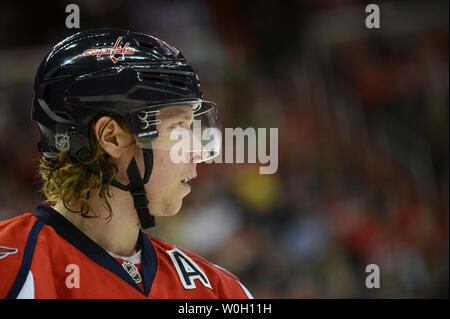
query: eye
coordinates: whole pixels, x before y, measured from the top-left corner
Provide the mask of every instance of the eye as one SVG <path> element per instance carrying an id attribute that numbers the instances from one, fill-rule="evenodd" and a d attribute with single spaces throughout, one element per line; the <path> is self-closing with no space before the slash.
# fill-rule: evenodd
<path id="1" fill-rule="evenodd" d="M 184 123 L 182 120 L 181 122 L 177 122 L 172 125 L 171 128 L 173 129 L 177 129 L 182 127 Z"/>

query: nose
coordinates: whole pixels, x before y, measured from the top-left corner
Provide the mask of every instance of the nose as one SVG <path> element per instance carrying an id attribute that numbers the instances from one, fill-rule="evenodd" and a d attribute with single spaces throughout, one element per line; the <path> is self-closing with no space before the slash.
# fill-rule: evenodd
<path id="1" fill-rule="evenodd" d="M 192 152 L 191 155 L 190 162 L 193 163 L 197 163 L 201 162 L 201 155 L 196 153 L 197 152 Z"/>
<path id="2" fill-rule="evenodd" d="M 195 134 L 191 130 L 190 134 L 191 138 L 191 147 L 190 151 L 189 158 L 190 163 L 199 163 L 203 161 L 207 158 L 208 153 L 202 144 L 200 137 Z"/>
<path id="3" fill-rule="evenodd" d="M 194 150 L 190 152 L 190 163 L 199 163 L 207 159 L 208 155 L 208 153 L 202 146 L 202 149 L 200 150 Z"/>

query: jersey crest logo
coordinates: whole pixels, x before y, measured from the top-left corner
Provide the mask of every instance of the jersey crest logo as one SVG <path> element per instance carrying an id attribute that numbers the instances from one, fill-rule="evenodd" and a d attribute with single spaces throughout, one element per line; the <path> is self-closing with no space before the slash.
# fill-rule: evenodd
<path id="1" fill-rule="evenodd" d="M 18 252 L 18 249 L 14 248 L 4 247 L 5 246 L 0 246 L 0 259 L 7 257 L 9 255 L 14 254 Z"/>
<path id="2" fill-rule="evenodd" d="M 122 266 L 132 278 L 136 284 L 138 284 L 142 282 L 142 278 L 136 266 L 133 264 L 129 262 L 125 261 L 123 261 Z"/>
<path id="3" fill-rule="evenodd" d="M 211 285 L 208 278 L 199 266 L 190 258 L 178 248 L 176 248 L 167 251 L 176 269 L 182 284 L 185 289 L 193 289 L 197 288 L 195 281 L 196 279 L 200 281 L 205 287 L 212 289 Z"/>

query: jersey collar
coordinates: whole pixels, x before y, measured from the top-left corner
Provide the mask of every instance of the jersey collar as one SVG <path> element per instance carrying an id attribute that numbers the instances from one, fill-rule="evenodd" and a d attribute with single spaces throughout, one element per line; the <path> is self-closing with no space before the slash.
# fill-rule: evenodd
<path id="1" fill-rule="evenodd" d="M 138 291 L 147 297 L 148 296 L 156 273 L 157 265 L 157 259 L 155 251 L 151 242 L 146 234 L 140 229 L 139 239 L 141 244 L 142 256 L 142 274 L 144 286 L 144 292 L 139 287 L 123 268 L 107 251 L 92 240 L 81 231 L 62 215 L 48 205 L 41 204 L 38 205 L 34 215 L 40 220 L 55 230 L 57 234 L 67 241 L 89 258 L 99 265 L 113 273 L 126 282 Z"/>

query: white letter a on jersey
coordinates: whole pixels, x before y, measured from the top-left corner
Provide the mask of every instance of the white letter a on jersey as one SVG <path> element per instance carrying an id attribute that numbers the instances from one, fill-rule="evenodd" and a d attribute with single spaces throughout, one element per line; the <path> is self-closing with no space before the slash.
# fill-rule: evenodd
<path id="1" fill-rule="evenodd" d="M 193 289 L 197 288 L 194 280 L 197 279 L 206 287 L 212 289 L 211 285 L 208 279 L 205 274 L 199 266 L 190 258 L 180 250 L 178 248 L 174 248 L 174 249 L 167 251 L 176 269 L 184 288 L 187 289 Z"/>

